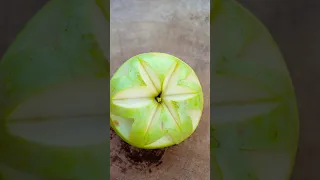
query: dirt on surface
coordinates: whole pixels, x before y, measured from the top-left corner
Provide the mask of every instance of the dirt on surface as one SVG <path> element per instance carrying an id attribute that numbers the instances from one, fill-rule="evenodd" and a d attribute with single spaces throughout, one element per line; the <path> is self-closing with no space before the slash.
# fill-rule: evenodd
<path id="1" fill-rule="evenodd" d="M 153 164 L 160 162 L 161 159 L 165 152 L 165 149 L 148 150 L 140 149 L 135 148 L 124 142 L 122 142 L 121 147 L 121 151 L 122 149 L 125 153 L 126 157 L 127 158 L 132 162 L 135 164 L 139 164 L 147 166 L 147 167 L 152 165 Z"/>
<path id="2" fill-rule="evenodd" d="M 110 172 L 111 180 L 150 180 L 191 180 L 201 178 L 202 179 L 209 180 L 209 170 L 210 166 L 209 161 L 209 154 L 203 155 L 200 153 L 207 151 L 204 149 L 209 149 L 209 143 L 203 147 L 197 148 L 201 152 L 191 152 L 192 146 L 194 142 L 193 138 L 188 139 L 183 143 L 163 149 L 149 150 L 139 149 L 132 146 L 123 141 L 113 130 L 110 130 L 110 165 L 111 163 Z M 199 149 L 203 148 L 203 150 Z"/>
<path id="3" fill-rule="evenodd" d="M 117 166 L 120 168 L 121 172 L 125 173 L 129 169 L 135 169 L 146 173 L 147 172 L 151 173 L 153 168 L 155 168 L 162 164 L 162 157 L 164 156 L 166 149 L 161 149 L 149 150 L 136 148 L 123 141 L 120 137 L 116 135 L 114 131 L 110 128 L 110 139 L 112 142 L 116 142 L 118 145 L 115 151 L 113 151 L 110 157 L 111 161 L 112 164 Z"/>

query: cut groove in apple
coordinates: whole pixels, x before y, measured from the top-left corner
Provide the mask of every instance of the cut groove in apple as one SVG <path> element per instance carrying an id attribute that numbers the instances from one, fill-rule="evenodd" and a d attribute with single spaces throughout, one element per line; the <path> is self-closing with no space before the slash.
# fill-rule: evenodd
<path id="1" fill-rule="evenodd" d="M 127 108 L 136 108 L 143 107 L 151 103 L 151 102 L 155 100 L 153 100 L 149 98 L 137 98 L 133 99 L 120 99 L 122 100 L 117 99 L 113 100 L 113 103 L 118 106 L 120 107 Z"/>
<path id="2" fill-rule="evenodd" d="M 148 77 L 152 83 L 152 85 L 155 89 L 158 94 L 161 92 L 161 83 L 159 79 L 155 73 L 149 65 L 144 61 L 140 59 L 139 60 L 139 61 L 141 65 L 141 66 L 148 76 Z"/>
<path id="3" fill-rule="evenodd" d="M 131 58 L 120 67 L 111 80 L 112 87 L 111 88 L 111 123 L 117 134 L 130 144 L 140 148 L 160 148 L 169 146 L 178 143 L 191 135 L 194 131 L 199 123 L 203 107 L 203 94 L 201 89 L 201 85 L 195 73 L 187 64 L 176 58 L 170 55 L 161 53 L 145 53 Z M 125 122 L 126 125 L 121 125 L 122 121 L 116 121 L 120 124 L 114 125 L 115 117 L 130 121 L 130 123 Z M 124 84 L 122 79 L 126 79 L 126 84 Z M 179 113 L 186 114 L 180 117 Z M 183 129 L 181 128 L 192 127 L 189 129 Z M 119 97 L 123 98 L 120 101 Z"/>
<path id="4" fill-rule="evenodd" d="M 145 130 L 145 134 L 146 133 L 149 131 L 150 125 L 151 127 L 154 122 L 159 120 L 161 111 L 162 109 L 161 105 L 157 105 L 152 112 L 150 117 L 149 117 L 150 119 L 148 120 L 149 124 L 148 122 L 147 126 Z"/>
<path id="5" fill-rule="evenodd" d="M 162 90 L 163 95 L 165 91 L 166 93 L 166 90 L 168 87 L 171 79 L 174 73 L 178 67 L 178 63 L 176 62 L 175 61 L 174 65 L 171 66 L 169 71 L 165 76 L 165 78 L 163 82 L 162 89 Z"/>
<path id="6" fill-rule="evenodd" d="M 199 80 L 196 79 L 196 77 L 195 75 L 191 75 L 193 72 L 188 73 L 189 76 L 195 76 L 194 78 L 183 77 L 185 73 L 186 69 L 180 68 L 179 69 L 179 65 L 177 65 L 172 73 L 168 78 L 168 85 L 167 83 L 164 87 L 163 94 L 165 96 L 173 94 L 184 94 L 193 93 L 197 93 L 197 91 L 188 87 L 180 85 L 179 82 L 180 81 L 185 79 L 191 82 L 193 82 L 189 80 L 196 80 L 196 81 L 199 86 Z"/>
<path id="7" fill-rule="evenodd" d="M 172 119 L 176 124 L 179 129 L 181 129 L 180 124 L 181 124 L 179 116 L 174 107 L 169 103 L 163 103 L 162 105 L 164 110 L 166 111 L 169 116 L 168 118 Z"/>
<path id="8" fill-rule="evenodd" d="M 153 90 L 148 87 L 137 87 L 133 88 L 126 90 L 120 92 L 113 97 L 113 99 L 117 100 L 122 99 L 131 99 L 146 98 L 154 96 L 156 94 Z"/>
<path id="9" fill-rule="evenodd" d="M 66 147 L 71 146 L 71 147 L 88 145 L 94 144 L 98 144 L 106 141 L 108 136 L 106 119 L 106 115 L 99 117 L 81 117 L 67 118 L 53 119 L 44 121 L 32 122 L 26 122 L 8 123 L 7 128 L 10 133 L 24 138 L 30 141 L 52 146 L 62 146 Z"/>
<path id="10" fill-rule="evenodd" d="M 49 89 L 43 92 L 40 92 L 36 94 L 20 104 L 6 119 L 9 121 L 19 120 L 19 119 L 42 118 L 58 117 L 79 115 L 80 112 L 82 116 L 83 115 L 107 115 L 106 109 L 108 106 L 107 99 L 108 101 L 107 91 L 104 90 L 109 86 L 106 83 L 105 79 L 100 79 L 96 80 L 92 79 L 85 80 L 75 80 L 71 82 L 67 82 L 63 84 Z"/>
<path id="11" fill-rule="evenodd" d="M 108 133 L 106 120 L 108 116 L 107 113 L 108 101 L 105 89 L 108 87 L 104 79 L 98 80 L 86 80 L 69 82 L 35 95 L 31 97 L 17 107 L 8 117 L 6 126 L 11 134 L 21 137 L 30 141 L 53 146 L 83 146 L 93 144 L 98 144 L 107 140 Z"/>
<path id="12" fill-rule="evenodd" d="M 214 77 L 212 81 L 220 85 L 216 87 L 215 86 L 215 91 L 214 96 L 213 103 L 219 102 L 232 101 L 244 101 L 260 99 L 269 98 L 273 98 L 274 96 L 275 95 L 271 94 L 267 91 L 266 91 L 262 88 L 261 87 L 259 91 L 257 91 L 257 86 L 253 83 L 252 82 L 243 80 L 236 77 L 231 77 L 218 75 Z"/>
<path id="13" fill-rule="evenodd" d="M 256 116 L 270 112 L 272 109 L 276 108 L 279 103 L 262 103 L 258 104 L 252 103 L 254 104 L 249 104 L 229 105 L 225 105 L 223 106 L 219 105 L 215 105 L 214 115 L 216 120 L 215 123 L 224 123 L 233 122 L 244 121 Z"/>
<path id="14" fill-rule="evenodd" d="M 190 99 L 196 96 L 198 94 L 194 93 L 189 93 L 191 94 L 175 94 L 167 95 L 163 97 L 164 101 L 172 101 L 170 100 L 178 101 L 182 101 Z"/>
<path id="15" fill-rule="evenodd" d="M 160 90 L 157 90 L 157 88 L 153 82 L 154 81 L 156 81 L 157 83 L 158 77 L 154 75 L 154 73 L 149 74 L 144 67 L 145 66 L 147 66 L 145 62 L 142 61 L 144 60 L 139 59 L 138 63 L 139 67 L 139 71 L 142 78 L 147 87 L 149 87 L 151 91 L 155 94 L 152 95 L 159 94 L 160 92 Z M 150 78 L 155 78 L 155 80 L 154 80 Z M 149 70 L 150 72 L 150 69 Z"/>

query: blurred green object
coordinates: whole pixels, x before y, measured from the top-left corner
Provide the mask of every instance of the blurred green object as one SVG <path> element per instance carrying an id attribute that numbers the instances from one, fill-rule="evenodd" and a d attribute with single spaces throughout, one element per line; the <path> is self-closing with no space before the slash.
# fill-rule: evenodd
<path id="1" fill-rule="evenodd" d="M 294 164 L 298 145 L 299 129 L 298 113 L 295 95 L 290 76 L 282 56 L 276 44 L 267 30 L 253 15 L 236 2 L 232 0 L 218 0 L 213 3 L 211 14 L 211 35 L 213 39 L 211 44 L 213 59 L 211 63 L 211 80 L 212 84 L 211 109 L 212 123 L 211 136 L 211 159 L 212 179 L 218 179 L 237 180 L 241 179 L 252 180 L 281 180 L 290 179 L 291 172 Z"/>
<path id="2" fill-rule="evenodd" d="M 8 49 L 0 63 L 0 162 L 16 171 L 36 176 L 42 179 L 69 179 L 86 180 L 90 179 L 103 180 L 109 178 L 109 172 L 105 168 L 109 166 L 109 113 L 109 61 L 105 58 L 109 56 L 109 21 L 106 9 L 108 2 L 89 0 L 52 0 L 47 3 L 27 24 Z M 1 167 L 1 171 L 8 171 Z"/>

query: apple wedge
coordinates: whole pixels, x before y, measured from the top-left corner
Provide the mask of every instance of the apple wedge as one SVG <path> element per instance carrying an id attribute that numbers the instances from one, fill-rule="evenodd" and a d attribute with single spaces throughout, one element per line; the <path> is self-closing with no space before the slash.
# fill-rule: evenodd
<path id="1" fill-rule="evenodd" d="M 295 95 L 290 76 L 282 56 L 271 36 L 264 26 L 249 12 L 236 2 L 232 0 L 216 0 L 213 6 L 211 17 L 212 28 L 212 52 L 213 56 L 211 70 L 214 74 L 211 78 L 213 84 L 211 104 L 212 125 L 211 132 L 211 158 L 212 176 L 217 180 L 285 180 L 290 179 L 291 173 L 295 160 L 298 145 L 299 129 L 298 113 Z"/>
<path id="2" fill-rule="evenodd" d="M 27 24 L 7 51 L 0 63 L 0 162 L 12 169 L 48 179 L 70 179 L 85 180 L 92 179 L 101 180 L 109 178 L 109 173 L 105 169 L 109 164 L 109 138 L 108 120 L 109 116 L 109 64 L 108 59 L 109 31 L 105 8 L 102 8 L 103 3 L 92 0 L 52 0 L 47 3 Z"/>
<path id="3" fill-rule="evenodd" d="M 110 111 L 111 119 L 111 125 L 117 134 L 126 142 L 138 148 L 151 149 L 163 148 L 180 143 L 187 138 L 194 132 L 198 125 L 202 114 L 203 106 L 203 94 L 200 82 L 191 67 L 181 60 L 171 55 L 163 53 L 155 53 L 146 53 L 135 56 L 126 61 L 116 72 L 111 79 L 111 107 Z"/>

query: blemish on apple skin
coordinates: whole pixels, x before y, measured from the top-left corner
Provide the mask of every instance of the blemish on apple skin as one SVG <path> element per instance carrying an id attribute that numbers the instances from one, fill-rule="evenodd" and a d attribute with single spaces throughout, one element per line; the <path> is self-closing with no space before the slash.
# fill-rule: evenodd
<path id="1" fill-rule="evenodd" d="M 119 126 L 119 122 L 115 120 L 113 120 L 113 124 L 116 126 Z"/>

